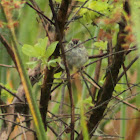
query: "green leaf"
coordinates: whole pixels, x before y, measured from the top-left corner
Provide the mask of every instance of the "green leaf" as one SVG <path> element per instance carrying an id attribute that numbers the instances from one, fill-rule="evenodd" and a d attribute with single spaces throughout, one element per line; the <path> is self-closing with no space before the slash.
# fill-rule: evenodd
<path id="1" fill-rule="evenodd" d="M 48 39 L 46 36 L 44 39 L 39 39 L 37 45 L 36 43 L 34 47 L 35 51 L 39 54 L 38 55 L 37 57 L 41 56 L 40 57 L 42 56 L 42 58 L 45 54 L 46 49 L 47 45 Z"/>
<path id="2" fill-rule="evenodd" d="M 37 44 L 36 44 L 33 46 L 27 44 L 23 45 L 22 50 L 22 51 L 24 54 L 29 56 L 30 57 L 37 57 L 39 59 L 45 55 L 46 48 L 47 46 L 48 38 L 46 37 L 43 39 L 39 39 Z"/>
<path id="3" fill-rule="evenodd" d="M 53 66 L 51 67 L 56 67 L 57 66 L 57 62 L 54 58 L 54 60 L 50 60 L 48 63 L 48 67 Z"/>
<path id="4" fill-rule="evenodd" d="M 57 72 L 59 73 L 54 74 L 54 79 L 55 77 L 54 83 L 61 82 L 62 82 L 61 76 L 62 74 L 62 72 Z"/>
<path id="5" fill-rule="evenodd" d="M 95 42 L 94 45 L 95 46 L 99 48 L 99 50 L 107 50 L 107 43 L 109 42 L 105 41 L 106 42 L 102 41 L 98 41 L 100 42 Z"/>
<path id="6" fill-rule="evenodd" d="M 63 0 L 54 0 L 59 3 Z"/>
<path id="7" fill-rule="evenodd" d="M 87 0 L 78 0 L 76 1 L 84 2 Z"/>
<path id="8" fill-rule="evenodd" d="M 30 57 L 36 57 L 38 54 L 35 50 L 33 46 L 26 44 L 24 44 L 22 48 L 22 52 L 26 55 Z"/>
<path id="9" fill-rule="evenodd" d="M 25 64 L 29 65 L 30 68 L 34 68 L 38 63 L 38 61 L 30 61 L 32 62 L 28 62 Z"/>
<path id="10" fill-rule="evenodd" d="M 43 65 L 46 65 L 47 63 L 49 69 L 51 67 L 49 66 L 56 67 L 57 64 L 55 63 L 58 62 L 58 64 L 61 60 L 58 58 L 59 59 L 50 60 L 48 63 L 47 60 L 53 53 L 56 48 L 56 47 L 58 43 L 58 41 L 54 42 L 49 46 L 48 47 L 47 46 L 48 39 L 46 36 L 44 39 L 39 39 L 37 44 L 34 45 L 34 47 L 30 45 L 25 44 L 24 46 L 23 44 L 22 51 L 24 54 L 29 56 L 30 57 L 35 57 L 39 60 L 41 60 Z M 33 67 L 31 68 L 35 67 L 35 65 L 39 62 L 35 61 L 33 62 L 29 62 L 25 64 L 27 64 L 31 66 Z M 46 46 L 47 48 L 47 49 L 46 51 Z"/>
<path id="11" fill-rule="evenodd" d="M 59 73 L 54 74 L 54 78 L 60 78 L 62 74 L 62 72 L 57 72 Z"/>
<path id="12" fill-rule="evenodd" d="M 59 56 L 57 59 L 53 59 L 48 62 L 47 65 L 49 69 L 51 67 L 49 66 L 56 67 L 58 62 L 59 64 L 61 60 L 61 59 Z"/>
<path id="13" fill-rule="evenodd" d="M 48 46 L 45 54 L 46 58 L 49 58 L 53 53 L 56 48 L 56 47 L 58 43 L 58 41 L 53 42 L 50 46 Z"/>
<path id="14" fill-rule="evenodd" d="M 84 101 L 83 99 L 83 103 L 87 105 L 89 107 L 90 106 L 94 106 L 92 102 L 92 98 L 90 97 L 86 98 Z"/>

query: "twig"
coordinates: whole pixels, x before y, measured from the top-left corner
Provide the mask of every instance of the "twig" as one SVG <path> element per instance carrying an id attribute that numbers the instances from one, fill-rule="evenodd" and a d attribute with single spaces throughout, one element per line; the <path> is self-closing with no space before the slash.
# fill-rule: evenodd
<path id="1" fill-rule="evenodd" d="M 124 139 L 124 137 L 112 135 L 104 135 L 100 134 L 102 135 L 92 135 L 95 137 L 99 137 L 105 139 L 109 139 L 107 140 L 111 139 L 109 140 L 117 138 L 122 139 Z"/>
<path id="2" fill-rule="evenodd" d="M 63 106 L 64 105 L 68 107 L 72 107 L 70 105 L 63 102 Z M 60 104 L 61 102 L 56 101 L 52 100 L 49 102 L 54 102 Z M 75 109 L 80 109 L 76 107 L 75 107 Z"/>
<path id="3" fill-rule="evenodd" d="M 37 9 L 33 6 L 27 2 L 25 3 L 37 12 L 44 17 L 53 25 L 55 24 L 50 20 L 50 19 Z"/>
<path id="4" fill-rule="evenodd" d="M 70 129 L 71 129 L 71 126 L 70 126 L 61 119 L 59 118 L 60 121 L 66 126 Z M 57 118 L 58 118 L 56 115 L 49 111 L 48 111 L 51 115 Z M 80 134 L 74 129 L 74 132 L 78 135 Z"/>
<path id="5" fill-rule="evenodd" d="M 138 119 L 139 121 L 140 117 L 135 117 L 137 118 L 104 118 L 104 120 L 135 120 L 136 119 L 137 120 Z"/>
<path id="6" fill-rule="evenodd" d="M 19 136 L 23 134 L 23 132 L 20 133 L 10 140 L 14 140 Z M 27 130 L 26 130 L 25 133 L 29 131 Z"/>
<path id="7" fill-rule="evenodd" d="M 93 37 L 93 36 L 91 32 L 84 23 L 83 23 L 79 20 L 78 22 L 86 29 L 89 34 L 92 39 Z"/>
<path id="8" fill-rule="evenodd" d="M 105 16 L 105 15 L 93 9 L 86 7 L 82 7 L 83 9 L 87 9 L 96 13 L 100 14 L 101 16 Z M 79 6 L 73 6 L 76 7 L 81 7 Z"/>
<path id="9" fill-rule="evenodd" d="M 79 8 L 75 13 L 73 17 L 67 22 L 66 26 L 67 26 L 71 23 L 69 22 L 72 22 L 81 9 L 82 7 L 83 9 L 83 6 L 90 0 L 86 0 Z"/>
<path id="10" fill-rule="evenodd" d="M 65 50 L 63 54 L 63 51 L 61 55 L 63 55 L 67 52 L 70 51 L 75 48 L 87 42 L 96 38 L 97 37 L 93 37 L 91 38 L 86 40 L 82 42 L 70 49 L 66 51 Z"/>
<path id="11" fill-rule="evenodd" d="M 88 74 L 84 71 L 83 72 L 84 74 L 92 80 L 95 84 L 94 86 L 99 89 L 101 89 L 101 86 Z"/>
<path id="12" fill-rule="evenodd" d="M 27 140 L 26 133 L 25 135 L 25 130 L 21 127 L 23 135 L 25 140 Z M 17 115 L 19 119 L 20 125 L 22 125 L 21 118 L 18 112 Z"/>
<path id="13" fill-rule="evenodd" d="M 130 51 L 135 51 L 137 49 L 135 48 L 130 48 L 132 49 L 117 51 L 119 52 L 114 52 L 114 53 L 106 55 L 100 58 L 99 59 L 92 62 L 84 66 L 85 67 L 87 67 L 92 64 L 98 62 L 96 61 L 100 61 L 100 60 L 108 57 L 112 55 L 116 55 L 120 53 L 126 52 L 126 53 Z M 93 57 L 91 56 L 90 58 L 94 58 L 94 55 Z"/>
<path id="14" fill-rule="evenodd" d="M 126 71 L 130 69 L 130 68 L 139 58 L 139 56 L 136 56 L 126 68 Z M 119 76 L 117 80 L 117 82 L 120 80 L 125 73 L 124 70 Z"/>
<path id="15" fill-rule="evenodd" d="M 68 129 L 69 129 L 69 126 L 68 126 L 57 136 L 57 140 L 59 140 L 63 133 Z"/>
<path id="16" fill-rule="evenodd" d="M 124 72 L 126 80 L 127 85 L 130 90 L 131 95 L 132 93 L 132 91 L 129 84 L 127 75 L 126 70 L 126 66 L 125 68 L 124 62 L 122 65 Z"/>
<path id="17" fill-rule="evenodd" d="M 0 105 L 0 107 L 5 107 L 12 106 L 13 104 L 13 106 L 21 104 L 24 105 L 28 103 L 22 102 L 14 102 L 16 103 L 6 104 Z"/>
<path id="18" fill-rule="evenodd" d="M 0 114 L 0 116 L 6 116 L 11 115 L 18 116 L 18 114 L 17 113 L 2 113 L 4 114 Z M 20 116 L 29 117 L 33 117 L 31 115 L 21 114 L 19 114 Z"/>
<path id="19" fill-rule="evenodd" d="M 124 99 L 119 99 L 118 96 L 122 94 L 128 90 L 130 89 L 128 89 L 124 91 L 115 96 L 112 96 L 112 98 L 108 100 L 107 100 L 101 104 L 95 107 L 94 107 L 86 112 L 85 115 L 89 113 L 98 108 L 99 108 L 104 105 L 111 101 L 111 100 L 116 99 L 118 100 L 118 103 L 113 106 L 113 107 L 119 103 L 121 102 L 134 109 L 139 112 L 140 112 L 140 109 L 139 109 L 133 105 L 125 101 L 124 100 L 132 97 L 132 95 Z M 133 95 L 134 97 L 135 96 L 139 94 L 140 92 L 137 93 Z M 76 118 L 76 121 L 80 119 L 80 116 L 77 120 Z M 132 85 L 131 89 L 133 87 Z"/>
<path id="20" fill-rule="evenodd" d="M 91 59 L 103 57 L 107 55 L 109 53 L 104 53 L 100 54 L 91 56 L 89 56 L 89 59 Z"/>
<path id="21" fill-rule="evenodd" d="M 125 101 L 124 102 L 123 100 L 118 97 L 115 97 L 115 99 L 130 107 L 138 111 L 139 113 L 140 111 L 140 109 L 139 109 L 134 105 L 131 104 Z M 125 100 L 127 98 L 123 99 Z M 114 96 L 113 95 L 113 97 L 114 97 Z"/>
<path id="22" fill-rule="evenodd" d="M 15 66 L 10 65 L 0 64 L 1 67 L 11 68 L 15 68 Z"/>
<path id="23" fill-rule="evenodd" d="M 63 113 L 63 104 L 64 100 L 65 86 L 67 85 L 64 84 L 62 88 L 61 96 L 61 100 L 59 108 L 59 114 L 62 115 Z M 60 133 L 62 129 L 62 122 L 60 122 L 60 126 L 59 131 Z"/>
<path id="24" fill-rule="evenodd" d="M 49 35 L 48 30 L 50 29 L 48 27 L 50 26 L 51 23 L 49 24 L 48 21 L 46 21 L 47 19 L 37 12 L 37 13 L 42 23 L 43 26 L 46 33 L 46 36 L 48 36 L 49 42 L 51 42 L 51 38 L 50 35 Z M 42 11 L 40 9 L 36 2 L 35 2 L 35 0 L 30 0 L 31 3 L 32 3 L 32 5 L 39 11 Z M 48 24 L 47 23 L 48 23 Z M 48 25 L 48 26 L 47 26 Z"/>
<path id="25" fill-rule="evenodd" d="M 126 101 L 123 100 L 125 100 L 131 98 L 132 96 L 137 96 L 138 94 L 140 94 L 140 92 L 137 93 L 127 97 L 125 99 L 117 99 L 119 101 L 107 109 L 106 112 L 105 111 L 104 118 L 107 115 L 108 112 L 113 109 L 116 106 L 121 102 L 134 109 L 137 111 L 140 112 L 140 109 L 137 108 L 137 107 L 135 107 L 135 106 L 128 103 Z M 115 98 L 116 99 L 116 97 Z M 129 90 L 129 89 L 128 89 Z M 117 95 L 118 96 L 118 95 Z M 114 97 L 113 97 L 114 98 Z M 117 98 L 118 98 L 118 97 Z"/>
<path id="26" fill-rule="evenodd" d="M 90 89 L 88 85 L 84 76 L 83 75 L 81 70 L 80 69 L 80 73 L 82 77 L 87 88 L 90 96 L 91 96 L 93 104 L 94 102 L 95 104 L 95 101 L 92 94 Z"/>
<path id="27" fill-rule="evenodd" d="M 11 57 L 17 69 L 17 63 L 16 62 L 14 53 L 11 46 L 9 44 L 2 34 L 0 32 L 0 40 L 3 45 L 6 49 L 8 53 Z"/>
<path id="28" fill-rule="evenodd" d="M 0 119 L 11 123 L 15 125 L 17 125 L 26 129 L 33 132 L 33 133 L 37 133 L 35 131 L 27 127 L 23 126 L 18 123 L 11 121 L 8 120 L 0 117 Z"/>
<path id="29" fill-rule="evenodd" d="M 60 83 L 51 90 L 51 93 L 63 84 L 63 82 Z"/>
<path id="30" fill-rule="evenodd" d="M 122 100 L 123 99 L 118 98 L 119 94 L 120 95 L 124 92 L 133 88 L 135 86 L 132 86 L 130 87 L 126 90 L 117 95 L 117 96 L 112 96 L 114 97 L 110 99 L 112 100 L 114 98 L 118 100 L 121 100 L 123 103 L 136 110 L 138 111 L 140 110 L 133 105 L 127 102 Z M 96 84 L 98 85 L 99 89 L 101 89 L 101 87 L 97 82 Z M 95 80 L 90 77 L 88 78 L 92 79 L 93 81 Z M 88 74 L 84 72 L 84 75 L 85 73 L 88 77 Z M 109 102 L 109 101 L 108 100 L 108 102 Z"/>
<path id="31" fill-rule="evenodd" d="M 4 86 L 0 84 L 0 87 L 8 92 L 15 97 L 20 101 L 23 102 L 16 94 L 17 93 L 14 93 L 8 89 Z"/>
<path id="32" fill-rule="evenodd" d="M 56 138 L 58 135 L 50 125 L 48 125 L 48 128 L 55 134 Z"/>

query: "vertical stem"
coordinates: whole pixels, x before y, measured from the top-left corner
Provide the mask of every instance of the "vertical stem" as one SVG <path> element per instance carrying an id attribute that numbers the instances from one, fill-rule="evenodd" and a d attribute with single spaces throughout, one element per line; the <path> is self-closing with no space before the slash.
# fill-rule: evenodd
<path id="1" fill-rule="evenodd" d="M 125 140 L 126 128 L 126 120 L 122 119 L 120 122 L 120 133 L 121 137 L 125 137 L 124 138 L 123 140 Z M 120 118 L 126 118 L 126 105 L 122 103 L 121 106 Z M 123 100 L 124 98 L 125 100 L 126 95 L 124 92 L 122 95 Z M 124 80 L 122 78 L 122 84 Z M 119 139 L 122 140 L 122 138 Z"/>
<path id="2" fill-rule="evenodd" d="M 71 140 L 74 140 L 74 124 L 75 126 L 74 120 L 75 116 L 74 109 L 74 103 L 72 91 L 71 81 L 70 77 L 70 73 L 67 65 L 65 53 L 64 48 L 62 42 L 64 34 L 64 30 L 65 24 L 67 17 L 67 13 L 70 3 L 71 5 L 71 0 L 62 0 L 59 12 L 58 11 L 58 15 L 56 15 L 53 5 L 53 4 L 52 0 L 49 0 L 50 6 L 53 16 L 55 20 L 56 35 L 55 40 L 59 40 L 59 46 L 62 53 L 63 54 L 62 57 L 64 64 L 66 72 L 68 84 L 67 82 L 67 85 L 69 93 L 71 108 Z"/>
<path id="3" fill-rule="evenodd" d="M 137 44 L 136 44 L 138 48 L 138 53 L 140 53 L 140 31 L 139 33 L 140 29 L 140 25 L 139 27 L 140 20 L 140 16 L 138 15 L 140 15 L 140 11 L 139 7 L 140 1 L 138 0 L 130 0 L 129 3 L 130 1 L 131 11 L 131 15 L 133 24 L 133 28 L 132 28 L 135 34 L 136 38 L 136 40 Z M 139 72 L 140 66 L 140 61 L 138 61 L 138 71 L 137 82 L 139 82 L 140 76 L 140 70 Z M 136 103 L 139 107 L 140 105 L 140 101 L 139 103 L 140 99 L 140 95 L 138 95 L 136 99 Z"/>
<path id="4" fill-rule="evenodd" d="M 12 42 L 12 48 L 15 56 L 15 60 L 17 65 L 17 69 L 19 73 L 21 80 L 22 83 L 24 88 L 25 93 L 30 110 L 33 117 L 34 122 L 37 134 L 38 139 L 41 140 L 46 140 L 46 138 L 45 129 L 44 129 L 41 117 L 38 106 L 37 106 L 35 98 L 33 95 L 32 89 L 32 85 L 31 84 L 25 68 L 23 62 L 21 58 L 21 56 L 16 37 L 15 33 L 14 26 L 12 26 L 9 28 L 9 32 Z M 9 20 L 6 14 L 5 10 L 1 4 L 0 5 L 0 6 L 4 12 L 5 17 L 8 24 L 10 24 L 10 23 L 12 19 Z"/>

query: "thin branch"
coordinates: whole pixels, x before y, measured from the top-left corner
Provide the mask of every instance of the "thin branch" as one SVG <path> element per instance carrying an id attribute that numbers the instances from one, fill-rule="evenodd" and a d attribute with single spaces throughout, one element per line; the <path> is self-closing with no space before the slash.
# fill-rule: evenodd
<path id="1" fill-rule="evenodd" d="M 46 19 L 53 25 L 55 24 L 50 20 L 50 19 L 37 9 L 33 6 L 27 2 L 25 3 L 29 6 L 41 15 Z"/>
<path id="2" fill-rule="evenodd" d="M 17 67 L 17 63 L 16 62 L 14 53 L 11 46 L 9 44 L 2 34 L 0 32 L 0 40 L 3 45 L 6 49 L 8 53 L 11 57 L 16 67 Z"/>
<path id="3" fill-rule="evenodd" d="M 68 107 L 72 107 L 70 105 L 63 102 L 63 106 L 64 105 Z M 60 104 L 60 102 L 52 100 L 49 102 L 54 102 Z M 76 107 L 75 107 L 75 109 L 80 109 Z"/>
<path id="4" fill-rule="evenodd" d="M 51 93 L 63 84 L 63 82 L 60 83 L 51 90 Z"/>
<path id="5" fill-rule="evenodd" d="M 60 118 L 58 119 L 66 126 L 70 129 L 71 129 L 71 126 L 70 126 L 66 123 Z M 49 111 L 48 111 L 52 116 L 58 118 L 56 115 Z M 74 129 L 74 132 L 78 135 L 80 134 Z"/>
<path id="6" fill-rule="evenodd" d="M 94 102 L 95 104 L 95 101 L 92 94 L 90 89 L 83 74 L 81 70 L 80 69 L 80 73 L 82 77 L 87 88 L 90 96 L 91 96 L 93 104 Z"/>
<path id="7" fill-rule="evenodd" d="M 104 118 L 104 120 L 137 120 L 138 119 L 139 121 L 140 117 L 135 117 L 137 118 Z"/>
<path id="8" fill-rule="evenodd" d="M 136 56 L 126 68 L 126 71 L 128 71 L 133 64 L 139 59 L 139 56 Z M 119 76 L 117 80 L 117 82 L 120 80 L 125 73 L 124 70 Z"/>
<path id="9" fill-rule="evenodd" d="M 96 81 L 97 84 L 98 83 L 101 69 L 101 66 L 102 60 L 101 60 L 97 62 L 96 65 L 94 77 L 94 81 Z M 95 86 L 93 86 L 91 90 L 92 92 L 93 97 L 95 98 L 96 96 L 96 90 L 99 88 Z M 103 53 L 103 51 L 100 51 L 100 55 L 104 54 Z M 94 83 L 95 83 L 95 82 L 94 82 Z"/>
<path id="10" fill-rule="evenodd" d="M 107 55 L 109 53 L 104 53 L 100 54 L 91 56 L 89 56 L 89 59 L 91 59 L 103 57 Z"/>
<path id="11" fill-rule="evenodd" d="M 112 135 L 92 135 L 95 137 L 99 137 L 105 139 L 109 139 L 107 140 L 111 139 L 109 140 L 117 138 L 122 139 L 124 139 L 124 137 Z"/>
<path id="12" fill-rule="evenodd" d="M 113 110 L 115 106 L 116 106 L 121 102 L 134 109 L 139 112 L 140 112 L 140 109 L 136 107 L 135 106 L 130 104 L 123 100 L 125 100 L 131 98 L 133 97 L 131 96 L 138 96 L 136 95 L 140 94 L 140 92 L 137 93 L 127 97 L 124 99 L 116 99 L 119 101 L 107 109 L 105 113 L 104 114 L 103 119 L 107 114 L 108 112 Z"/>
<path id="13" fill-rule="evenodd" d="M 96 88 L 101 89 L 101 86 L 91 76 L 84 71 L 82 72 L 89 78 L 93 81 L 93 83 L 95 83 L 95 85 L 94 85 Z M 96 86 L 95 85 L 96 85 Z"/>
<path id="14" fill-rule="evenodd" d="M 63 51 L 62 54 L 59 55 L 63 55 L 67 52 L 70 51 L 75 48 L 87 42 L 96 38 L 97 37 L 93 37 L 91 38 L 90 38 L 82 42 L 70 49 L 66 51 L 65 50 L 63 54 Z"/>
<path id="15" fill-rule="evenodd" d="M 18 139 L 16 138 L 24 133 L 22 132 L 20 133 L 10 140 L 13 140 Z M 26 130 L 25 133 L 29 131 L 27 130 Z"/>
<path id="16" fill-rule="evenodd" d="M 62 115 L 63 113 L 63 107 L 64 103 L 63 105 L 65 92 L 65 85 L 66 87 L 65 83 L 62 88 L 61 97 L 61 101 L 59 107 L 59 114 Z M 60 124 L 59 131 L 60 132 L 61 132 L 63 127 L 62 126 L 62 122 L 60 122 L 59 126 Z"/>
<path id="17" fill-rule="evenodd" d="M 49 32 L 48 33 L 49 27 L 50 26 L 52 26 L 49 24 L 52 24 L 48 22 L 47 19 L 37 12 L 38 15 L 40 19 L 46 33 L 46 37 L 47 35 L 50 43 L 51 42 L 51 38 Z M 30 0 L 30 1 L 35 8 L 39 11 L 41 11 L 39 7 L 35 1 L 36 0 Z"/>
<path id="18" fill-rule="evenodd" d="M 140 112 L 140 108 L 139 110 L 136 106 L 129 103 L 125 101 L 124 100 L 126 99 L 121 100 L 123 99 L 118 98 L 120 97 L 115 97 L 115 99 L 130 107 L 138 111 L 139 112 Z M 113 97 L 114 97 L 114 96 L 113 95 Z"/>
<path id="19" fill-rule="evenodd" d="M 0 105 L 0 107 L 5 107 L 12 106 L 13 104 L 13 106 L 21 104 L 19 105 L 23 104 L 22 105 L 28 104 L 24 102 L 14 102 L 16 103 L 6 104 Z"/>
<path id="20" fill-rule="evenodd" d="M 131 95 L 132 93 L 132 89 L 131 91 L 130 85 L 128 81 L 127 73 L 126 72 L 126 68 L 124 64 L 124 62 L 122 65 L 124 72 L 126 80 L 127 85 L 130 90 Z"/>
<path id="21" fill-rule="evenodd" d="M 95 109 L 99 108 L 104 105 L 110 102 L 111 100 L 116 99 L 119 101 L 111 108 L 113 109 L 113 107 L 114 107 L 119 103 L 121 102 L 130 107 L 134 109 L 139 112 L 140 112 L 140 109 L 129 103 L 125 101 L 123 100 L 125 100 L 132 97 L 132 96 L 132 95 L 128 97 L 127 97 L 124 99 L 119 99 L 118 96 L 122 94 L 128 90 L 130 89 L 128 89 L 124 91 L 115 96 L 112 96 L 112 98 L 103 102 L 103 103 L 97 106 L 92 108 L 85 113 L 85 115 L 93 111 L 93 110 L 97 110 Z M 133 95 L 134 96 L 137 96 L 140 92 L 137 93 Z M 76 118 L 76 121 L 80 119 L 80 116 L 77 120 Z M 132 88 L 132 87 L 131 86 L 131 88 Z M 110 108 L 110 110 L 111 110 L 111 109 Z M 107 115 L 107 112 L 106 113 Z M 104 116 L 105 116 L 105 115 L 104 114 Z"/>
<path id="22" fill-rule="evenodd" d="M 26 133 L 25 135 L 25 131 L 21 126 L 21 129 L 23 133 L 24 139 L 27 140 Z M 18 112 L 17 114 L 19 121 L 19 122 L 22 127 L 22 123 L 21 118 Z"/>
<path id="23" fill-rule="evenodd" d="M 136 95 L 140 94 L 140 92 L 137 93 L 127 97 L 124 99 L 120 100 L 112 106 L 108 108 L 102 117 L 101 121 L 105 116 L 106 116 L 108 112 L 113 110 L 115 106 L 117 106 L 120 102 L 124 102 L 124 100 L 125 100 L 132 97 L 132 96 L 136 96 Z M 100 120 L 92 130 L 90 133 L 91 136 L 93 133 L 94 133 L 98 126 L 100 122 Z M 131 105 L 130 108 L 131 106 L 134 110 L 135 109 L 140 112 L 140 109 L 134 107 L 134 109 Z M 119 95 L 120 95 L 119 93 L 116 97 Z M 126 105 L 130 106 L 127 104 L 126 104 Z"/>
<path id="24" fill-rule="evenodd" d="M 106 16 L 100 12 L 97 11 L 93 9 L 87 7 L 83 7 L 80 9 L 84 8 L 82 9 L 87 9 L 96 13 L 97 13 L 102 16 Z M 76 7 L 81 7 L 79 6 L 73 6 Z"/>
<path id="25" fill-rule="evenodd" d="M 17 93 L 14 93 L 1 84 L 0 83 L 0 88 L 4 89 L 5 90 L 11 94 L 12 96 L 16 97 L 19 101 L 24 102 L 15 94 Z"/>
<path id="26" fill-rule="evenodd" d="M 19 115 L 16 113 L 2 113 L 4 114 L 0 114 L 0 116 L 5 116 L 12 115 L 17 116 Z M 29 117 L 33 117 L 31 115 L 23 114 L 19 114 L 20 116 Z"/>
<path id="27" fill-rule="evenodd" d="M 84 5 L 90 0 L 86 0 L 79 8 L 75 13 L 71 19 L 67 22 L 66 26 L 68 26 L 74 19 L 81 9 L 82 7 L 83 9 Z"/>
<path id="28" fill-rule="evenodd" d="M 98 62 L 96 61 L 100 61 L 100 60 L 108 57 L 112 55 L 115 55 L 126 52 L 126 53 L 131 51 L 135 51 L 137 49 L 135 48 L 131 48 L 127 50 L 121 50 L 117 52 L 115 52 L 111 54 L 106 55 L 100 58 L 99 56 L 99 59 L 92 62 L 84 66 L 87 67 L 92 64 Z M 90 56 L 90 58 L 94 58 L 94 56 Z"/>
<path id="29" fill-rule="evenodd" d="M 10 65 L 0 64 L 1 67 L 11 68 L 15 68 L 15 66 Z"/>
<path id="30" fill-rule="evenodd" d="M 55 134 L 56 138 L 58 135 L 50 125 L 48 125 L 48 128 Z"/>
<path id="31" fill-rule="evenodd" d="M 32 133 L 37 133 L 35 131 L 29 128 L 19 124 L 20 123 L 18 123 L 11 121 L 8 120 L 0 117 L 0 119 L 11 123 L 15 125 L 17 125 L 28 130 L 34 132 Z"/>

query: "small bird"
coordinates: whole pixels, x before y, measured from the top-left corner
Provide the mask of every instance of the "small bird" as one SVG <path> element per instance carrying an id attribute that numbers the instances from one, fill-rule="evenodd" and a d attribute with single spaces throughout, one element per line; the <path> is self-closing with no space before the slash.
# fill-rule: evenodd
<path id="1" fill-rule="evenodd" d="M 88 54 L 86 49 L 84 45 L 83 44 L 79 44 L 82 42 L 78 39 L 72 39 L 72 41 L 71 41 L 66 45 L 64 49 L 65 49 L 66 60 L 69 68 L 71 69 L 75 68 L 80 69 L 88 60 Z"/>

